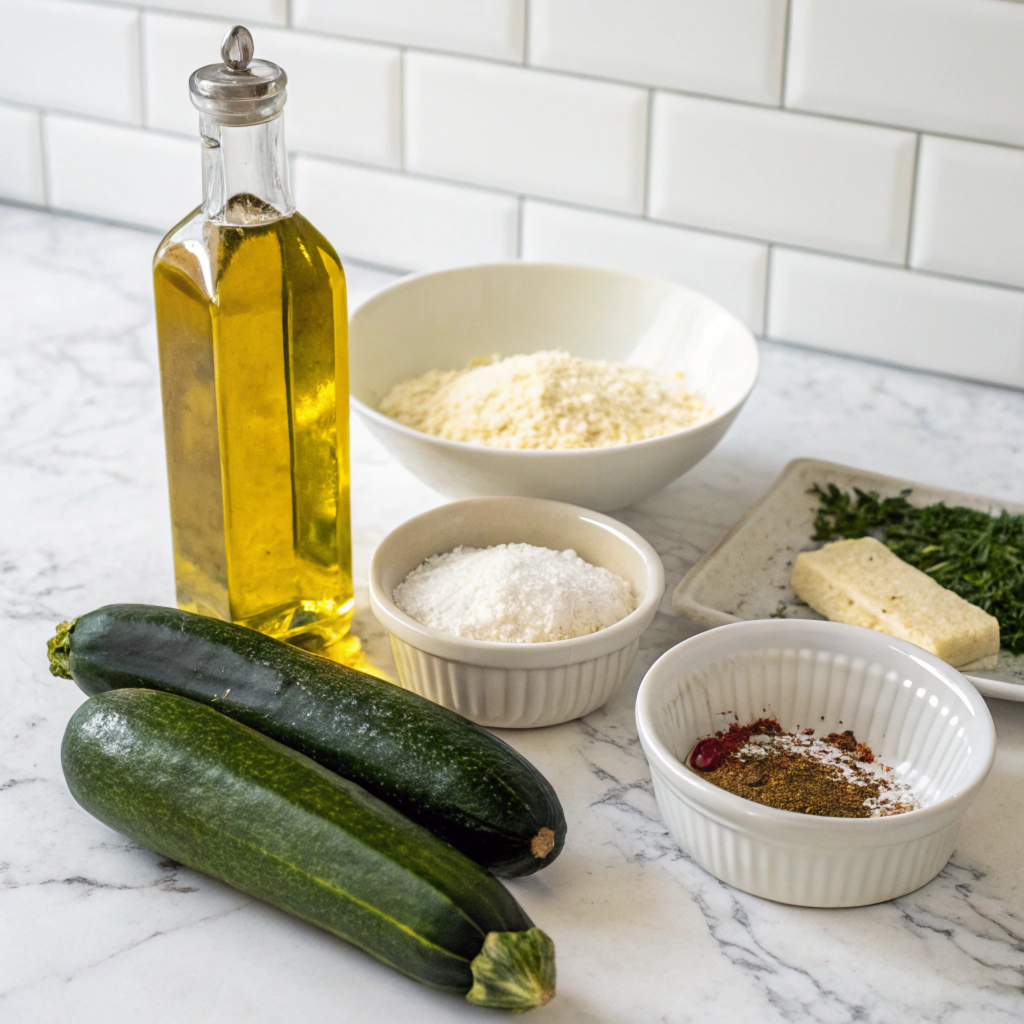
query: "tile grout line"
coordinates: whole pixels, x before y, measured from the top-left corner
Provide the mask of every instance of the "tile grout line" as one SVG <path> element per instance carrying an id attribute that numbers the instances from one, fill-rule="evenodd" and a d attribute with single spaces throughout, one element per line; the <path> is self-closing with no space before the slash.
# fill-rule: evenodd
<path id="1" fill-rule="evenodd" d="M 788 113 L 833 123 L 860 125 L 909 134 L 926 134 L 979 145 L 992 145 L 1024 152 L 1024 144 L 954 133 L 937 129 L 873 120 L 854 116 L 751 100 L 648 82 L 607 77 L 589 73 L 533 64 L 525 65 L 519 62 L 464 52 L 398 44 L 384 40 L 373 40 L 363 37 L 305 29 L 297 30 L 323 38 L 335 38 L 372 47 L 387 47 L 409 53 L 446 57 L 467 62 L 491 65 L 582 81 L 642 90 L 654 90 L 662 93 L 780 113 Z M 1016 2 L 1016 0 L 999 0 L 999 2 Z M 201 15 L 206 20 L 214 20 L 207 16 Z"/>
<path id="2" fill-rule="evenodd" d="M 404 47 L 399 49 L 398 75 L 398 165 L 401 172 L 406 172 L 406 134 L 407 126 L 406 77 L 406 57 L 407 51 Z"/>
<path id="3" fill-rule="evenodd" d="M 449 49 L 402 45 L 389 41 L 353 35 L 272 22 L 253 22 L 258 25 L 302 33 L 324 39 L 338 39 L 377 48 L 389 48 L 407 52 L 444 56 L 454 59 L 497 65 L 573 79 L 640 89 L 656 90 L 668 94 L 733 104 L 760 110 L 772 110 L 782 113 L 790 113 L 839 123 L 863 125 L 887 130 L 931 135 L 974 144 L 998 146 L 1024 152 L 1024 143 L 1016 143 L 916 126 L 803 108 L 786 106 L 784 92 L 788 71 L 788 38 L 791 28 L 791 12 L 793 0 L 787 0 L 787 28 L 783 70 L 783 94 L 781 103 L 768 103 L 655 83 L 609 77 L 591 73 L 538 65 Z M 203 13 L 104 2 L 102 6 L 150 11 L 170 17 L 211 21 L 219 20 L 216 16 Z M 1002 3 L 1017 3 L 1019 0 L 998 0 Z"/>
<path id="4" fill-rule="evenodd" d="M 55 208 L 34 203 L 0 197 L 0 209 L 22 209 L 51 215 L 57 217 L 63 217 L 104 227 L 108 227 L 144 233 L 158 239 L 163 235 L 163 229 L 134 222 L 89 214 L 85 214 L 69 208 Z M 353 256 L 343 256 L 346 261 L 364 268 L 396 275 L 405 275 L 413 272 L 412 269 L 384 264 Z"/>
<path id="5" fill-rule="evenodd" d="M 465 189 L 469 191 L 532 201 L 574 211 L 606 216 L 634 223 L 647 224 L 740 243 L 761 246 L 769 250 L 787 250 L 828 259 L 846 261 L 888 270 L 1024 294 L 1024 285 L 1016 285 L 919 268 L 907 268 L 903 264 L 823 249 L 817 249 L 796 243 L 734 234 L 717 229 L 642 216 L 609 209 L 583 205 L 565 200 L 515 193 L 479 184 L 438 177 L 420 172 L 403 172 L 397 169 L 311 153 L 300 153 L 307 158 L 394 176 Z"/>
<path id="6" fill-rule="evenodd" d="M 56 207 L 52 205 L 43 206 L 11 199 L 3 198 L 0 202 L 0 209 L 4 208 L 27 209 L 43 212 L 60 217 L 67 217 L 80 221 L 103 226 L 143 232 L 159 238 L 161 234 L 159 229 L 133 222 L 83 213 L 69 208 Z"/>
<path id="7" fill-rule="evenodd" d="M 920 169 L 920 154 L 922 143 L 922 133 L 916 135 L 911 185 L 910 206 L 907 230 L 907 236 L 904 259 L 904 266 L 908 269 L 913 269 L 910 264 L 911 253 L 913 244 L 913 235 L 917 211 Z"/>
<path id="8" fill-rule="evenodd" d="M 825 249 L 820 249 L 792 242 L 737 234 L 701 225 L 677 222 L 543 196 L 530 196 L 475 183 L 440 177 L 403 169 L 296 149 L 289 152 L 291 157 L 300 156 L 328 163 L 451 186 L 469 191 L 524 200 L 531 199 L 557 207 L 616 218 L 636 223 L 644 223 L 737 242 L 791 250 L 821 257 L 849 261 L 880 268 L 1019 293 L 1024 292 L 1024 286 L 952 273 L 912 267 L 899 263 Z M 23 109 L 38 109 L 43 122 L 49 113 L 73 119 L 181 141 L 185 135 L 125 122 L 29 107 L 23 104 L 16 104 Z M 44 141 L 44 188 L 49 198 L 51 192 L 50 165 Z M 41 138 L 46 139 L 41 124 Z"/>
<path id="9" fill-rule="evenodd" d="M 878 121 L 856 116 L 785 106 L 783 93 L 782 104 L 767 103 L 653 83 L 607 77 L 589 73 L 523 63 L 488 56 L 451 50 L 402 45 L 385 40 L 379 40 L 328 31 L 261 21 L 252 24 L 315 36 L 322 39 L 338 39 L 375 48 L 390 48 L 405 52 L 445 56 L 454 59 L 500 66 L 578 80 L 638 89 L 656 90 L 667 94 L 732 104 L 755 109 L 795 114 L 836 123 L 862 125 L 886 130 L 927 135 L 980 145 L 991 145 L 1024 152 L 1024 143 L 1017 143 L 917 126 Z M 199 13 L 115 3 L 102 3 L 101 6 L 152 12 L 169 17 L 210 21 L 218 20 L 215 16 Z M 788 71 L 788 41 L 783 69 L 783 90 Z M 790 15 L 792 0 L 787 5 L 787 27 L 791 21 Z M 1018 0 L 998 0 L 1003 4 Z M 18 102 L 6 100 L 0 95 L 0 102 Z"/>
<path id="10" fill-rule="evenodd" d="M 779 101 L 778 106 L 780 110 L 786 110 L 786 89 L 788 80 L 789 60 L 791 48 L 792 16 L 792 11 L 794 0 L 787 0 L 786 12 L 784 20 L 783 37 L 783 47 Z"/>
<path id="11" fill-rule="evenodd" d="M 767 337 L 762 339 L 770 343 L 814 354 L 899 370 L 908 373 L 925 374 L 949 380 L 990 388 L 996 388 L 1004 392 L 1020 394 L 1022 390 L 1022 385 L 964 375 L 918 363 L 900 362 L 879 356 L 859 354 L 855 352 L 826 347 L 812 342 L 790 340 L 785 338 Z"/>
<path id="12" fill-rule="evenodd" d="M 653 172 L 652 158 L 654 125 L 653 119 L 655 96 L 655 91 L 652 87 L 648 92 L 646 107 L 646 124 L 644 154 L 644 171 L 643 192 L 641 212 L 641 219 L 650 219 L 651 183 Z"/>
<path id="13" fill-rule="evenodd" d="M 732 241 L 800 252 L 829 259 L 843 260 L 890 270 L 1018 293 L 1024 292 L 1024 286 L 920 268 L 912 268 L 900 263 L 823 249 L 818 249 L 792 242 L 736 234 L 705 226 L 671 221 L 576 203 L 544 196 L 529 196 L 480 184 L 435 176 L 418 172 L 300 150 L 291 150 L 290 156 L 301 156 L 331 164 L 357 168 L 387 175 L 402 176 L 490 195 L 532 199 L 561 208 L 607 216 L 637 223 L 646 223 Z M 187 136 L 123 122 L 55 111 L 42 111 L 43 117 L 50 112 L 77 120 L 110 126 L 161 137 L 181 140 Z M 43 165 L 48 176 L 45 180 L 46 192 L 50 195 L 49 160 Z"/>
<path id="14" fill-rule="evenodd" d="M 174 15 L 179 14 L 186 16 L 194 14 L 198 17 L 209 19 L 213 16 L 203 14 L 194 10 L 189 11 L 163 6 L 160 2 L 153 3 L 146 0 L 88 0 L 89 6 L 105 8 L 111 8 L 123 10 L 128 9 L 139 11 L 152 11 L 159 14 L 166 13 Z M 277 22 L 259 21 L 253 23 L 266 26 L 283 27 Z M 1015 0 L 1006 0 L 1006 2 L 1015 2 Z"/>
<path id="15" fill-rule="evenodd" d="M 0 209 L 26 210 L 74 220 L 99 226 L 144 233 L 158 239 L 162 236 L 163 229 L 133 222 L 83 213 L 69 208 L 55 208 L 30 202 L 0 197 Z M 413 272 L 408 268 L 398 267 L 379 263 L 353 256 L 345 256 L 345 260 L 360 267 L 396 275 L 405 275 Z"/>
<path id="16" fill-rule="evenodd" d="M 637 224 L 648 224 L 739 243 L 799 252 L 828 259 L 843 260 L 894 271 L 903 271 L 948 280 L 1024 293 L 1024 287 L 976 278 L 915 268 L 909 269 L 901 263 L 824 249 L 818 249 L 792 242 L 736 234 L 713 228 L 626 213 L 621 211 L 585 205 L 551 197 L 518 193 L 472 182 L 461 181 L 416 171 L 402 171 L 396 168 L 302 151 L 292 151 L 297 155 L 322 162 L 426 182 L 494 196 L 533 201 L 567 210 L 606 216 Z"/>
<path id="17" fill-rule="evenodd" d="M 762 313 L 762 331 L 760 337 L 769 339 L 770 303 L 773 261 L 776 244 L 770 243 L 767 248 L 764 281 L 764 293 Z"/>
<path id="18" fill-rule="evenodd" d="M 908 267 L 898 263 L 888 263 L 865 257 L 847 255 L 815 249 L 786 242 L 765 242 L 772 250 L 785 250 L 828 259 L 839 260 L 920 277 L 971 285 L 982 288 L 994 289 L 1024 296 L 1024 285 L 1016 285 L 977 278 L 972 278 L 947 272 L 939 272 L 924 268 Z"/>
<path id="19" fill-rule="evenodd" d="M 964 283 L 987 288 L 994 288 L 1019 294 L 1024 290 L 1022 286 L 922 268 L 912 268 L 902 264 L 823 249 L 817 249 L 790 242 L 733 234 L 712 228 L 669 221 L 574 203 L 570 201 L 541 196 L 531 197 L 474 183 L 442 178 L 416 172 L 405 172 L 400 169 L 293 149 L 292 156 L 300 155 L 343 166 L 351 166 L 385 174 L 403 176 L 497 196 L 507 196 L 522 201 L 529 197 L 554 206 L 618 218 L 628 221 L 658 225 L 704 235 L 769 247 L 769 261 L 775 249 L 786 249 L 826 258 L 842 260 L 944 280 Z M 160 137 L 181 139 L 185 136 L 130 123 L 77 114 L 65 114 L 60 111 L 40 110 L 41 120 L 40 136 L 45 140 L 42 121 L 51 113 L 81 121 L 117 127 Z M 44 189 L 47 195 L 47 203 L 51 206 L 52 183 L 51 164 L 44 141 L 42 147 L 44 158 Z"/>
<path id="20" fill-rule="evenodd" d="M 523 15 L 522 24 L 523 34 L 522 63 L 524 67 L 530 67 L 530 17 L 532 0 L 523 0 Z"/>
<path id="21" fill-rule="evenodd" d="M 46 209 L 52 209 L 51 201 L 52 189 L 49 148 L 47 144 L 44 120 L 46 111 L 38 109 L 38 133 L 40 152 L 43 193 L 43 204 Z"/>
<path id="22" fill-rule="evenodd" d="M 149 104 L 148 91 L 146 85 L 146 66 L 148 62 L 148 55 L 145 42 L 144 22 L 148 15 L 148 11 L 140 8 L 137 29 L 137 37 L 140 111 L 141 115 L 141 126 L 149 127 Z"/>

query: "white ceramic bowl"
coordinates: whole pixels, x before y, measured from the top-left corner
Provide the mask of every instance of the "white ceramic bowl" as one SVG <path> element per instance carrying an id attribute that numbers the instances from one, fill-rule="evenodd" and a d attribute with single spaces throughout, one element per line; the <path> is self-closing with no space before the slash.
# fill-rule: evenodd
<path id="1" fill-rule="evenodd" d="M 389 635 L 402 685 L 487 727 L 524 728 L 552 725 L 580 717 L 601 706 L 623 680 L 637 655 L 640 635 L 653 619 L 664 591 L 663 565 L 654 549 L 634 531 L 609 517 L 574 506 L 535 498 L 495 497 L 465 500 L 442 506 L 409 520 L 383 539 L 371 561 L 369 587 L 372 610 Z M 428 627 L 402 612 L 393 601 L 394 588 L 426 558 L 460 546 L 486 547 L 501 543 L 528 543 L 560 550 L 571 548 L 585 560 L 626 578 L 639 598 L 638 608 L 621 621 L 588 636 L 546 643 L 500 643 L 463 638 Z"/>
<path id="2" fill-rule="evenodd" d="M 476 266 L 408 277 L 379 292 L 352 314 L 350 326 L 350 387 L 353 406 L 379 440 L 412 472 L 446 496 L 519 495 L 556 499 L 606 511 L 643 499 L 690 469 L 714 448 L 732 423 L 755 383 L 758 367 L 757 343 L 743 324 L 711 300 L 684 287 L 658 279 L 600 269 L 559 265 L 509 263 Z M 380 401 L 395 384 L 433 369 L 463 369 L 473 357 L 495 353 L 504 356 L 558 348 L 577 356 L 686 372 L 688 384 L 712 404 L 716 412 L 710 421 L 661 437 L 610 448 L 560 451 L 508 450 L 445 440 L 409 428 L 377 411 Z"/>
<path id="3" fill-rule="evenodd" d="M 879 902 L 908 893 L 931 880 L 951 857 L 962 818 L 993 765 L 995 729 L 983 698 L 960 673 L 916 646 L 867 629 L 835 623 L 798 620 L 768 620 L 724 625 L 689 639 L 667 652 L 650 668 L 641 685 L 637 705 L 638 733 L 650 764 L 658 805 L 677 843 L 706 870 L 739 889 L 780 902 L 815 907 L 857 906 Z M 777 717 L 784 730 L 811 727 L 822 733 L 849 729 L 904 781 L 912 786 L 923 807 L 891 817 L 848 819 L 804 815 L 763 806 L 718 788 L 684 763 L 696 742 L 735 721 L 745 724 L 765 715 Z"/>

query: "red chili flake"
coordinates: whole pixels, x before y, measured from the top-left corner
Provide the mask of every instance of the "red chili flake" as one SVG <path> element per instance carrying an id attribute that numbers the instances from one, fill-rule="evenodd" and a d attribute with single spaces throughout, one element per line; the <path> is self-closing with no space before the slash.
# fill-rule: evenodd
<path id="1" fill-rule="evenodd" d="M 713 737 L 701 741 L 697 743 L 691 755 L 690 761 L 693 768 L 700 771 L 710 771 L 719 765 L 727 755 L 726 747 L 720 739 Z"/>
<path id="2" fill-rule="evenodd" d="M 717 731 L 715 736 L 699 741 L 696 745 L 690 757 L 691 766 L 700 771 L 710 771 L 717 767 L 724 760 L 744 746 L 753 735 L 764 735 L 782 732 L 781 727 L 775 718 L 762 718 L 746 726 L 741 726 L 737 723 L 732 723 L 726 732 Z"/>
<path id="3" fill-rule="evenodd" d="M 727 732 L 721 738 L 728 754 L 732 753 L 745 745 L 753 735 L 767 735 L 781 733 L 781 727 L 775 718 L 761 718 L 746 726 L 741 726 L 736 723 L 731 724 Z"/>

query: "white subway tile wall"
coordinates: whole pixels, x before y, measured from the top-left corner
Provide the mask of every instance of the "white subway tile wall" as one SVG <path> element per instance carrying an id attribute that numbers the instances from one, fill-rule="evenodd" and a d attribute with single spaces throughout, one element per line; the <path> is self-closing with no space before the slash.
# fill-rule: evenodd
<path id="1" fill-rule="evenodd" d="M 340 254 L 389 267 L 417 270 L 514 259 L 516 255 L 518 200 L 507 195 L 416 178 L 395 173 L 341 164 L 299 155 L 292 162 L 296 204 L 333 243 Z"/>
<path id="2" fill-rule="evenodd" d="M 523 53 L 526 0 L 293 0 L 294 26 L 361 38 L 474 55 L 516 62 L 522 61 Z"/>
<path id="3" fill-rule="evenodd" d="M 540 66 L 644 84 L 776 105 L 781 93 L 787 0 L 565 0 L 531 0 L 529 34 L 530 62 Z"/>
<path id="4" fill-rule="evenodd" d="M 774 110 L 658 92 L 654 97 L 649 214 L 660 219 L 902 264 L 905 257 L 916 141 L 912 133 Z"/>
<path id="5" fill-rule="evenodd" d="M 286 124 L 297 202 L 345 257 L 409 271 L 506 258 L 583 262 L 663 276 L 705 292 L 766 337 L 1024 388 L 1024 4 L 1007 0 L 414 0 L 0 0 L 0 198 L 166 230 L 199 201 L 197 118 L 188 100 L 187 75 L 218 58 L 221 33 L 239 19 L 253 28 L 257 54 L 285 66 L 290 78 Z"/>
<path id="6" fill-rule="evenodd" d="M 280 64 L 288 73 L 288 111 L 285 136 L 291 149 L 387 166 L 398 166 L 400 159 L 401 54 L 397 48 L 348 41 L 331 37 L 268 28 L 258 32 L 257 56 Z M 215 43 L 233 23 L 151 12 L 144 14 L 146 125 L 195 137 L 198 118 L 189 98 L 188 79 L 193 69 L 218 60 Z"/>
<path id="7" fill-rule="evenodd" d="M 529 199 L 524 203 L 522 227 L 522 258 L 530 261 L 586 264 L 656 276 L 678 282 L 706 294 L 738 316 L 757 334 L 763 334 L 768 249 L 766 245 L 614 214 L 607 214 Z"/>
<path id="8" fill-rule="evenodd" d="M 0 98 L 120 121 L 139 123 L 141 116 L 139 33 L 140 12 L 131 8 L 78 3 L 73 0 L 0 0 Z"/>
<path id="9" fill-rule="evenodd" d="M 243 20 L 247 23 L 262 23 L 280 25 L 286 25 L 288 21 L 288 0 L 160 0 L 150 6 L 155 8 Z"/>
<path id="10" fill-rule="evenodd" d="M 1024 144 L 1024 117 L 1021 104 L 1024 88 L 1024 5 L 1006 0 L 792 0 L 791 29 L 786 105 L 830 114 L 983 139 Z"/>
<path id="11" fill-rule="evenodd" d="M 52 208 L 159 229 L 168 230 L 201 202 L 200 155 L 194 143 L 181 137 L 162 135 L 140 129 L 57 114 L 43 116 L 43 134 L 47 165 L 48 198 Z"/>
<path id="12" fill-rule="evenodd" d="M 917 268 L 1024 287 L 1024 150 L 928 136 L 921 139 L 911 264 Z"/>
<path id="13" fill-rule="evenodd" d="M 45 202 L 45 194 L 41 139 L 40 115 L 34 110 L 4 104 L 0 104 L 0 137 L 3 141 L 3 157 L 0 161 L 0 198 L 41 205 Z"/>
<path id="14" fill-rule="evenodd" d="M 150 127 L 184 134 L 196 139 L 198 117 L 189 97 L 188 78 L 195 68 L 218 61 L 216 46 L 210 45 L 231 27 L 232 22 L 165 14 L 161 12 L 144 12 L 142 18 L 142 45 L 145 58 L 143 72 L 143 90 L 145 97 L 145 124 Z M 264 52 L 267 30 L 257 31 L 259 42 L 259 56 L 269 56 Z"/>
<path id="15" fill-rule="evenodd" d="M 456 57 L 409 53 L 405 59 L 405 157 L 409 170 L 503 189 L 635 213 L 643 212 L 644 156 L 648 99 L 643 89 Z"/>
<path id="16" fill-rule="evenodd" d="M 768 334 L 779 339 L 995 383 L 1024 387 L 1024 292 L 920 274 L 907 270 L 775 247 L 771 257 Z"/>

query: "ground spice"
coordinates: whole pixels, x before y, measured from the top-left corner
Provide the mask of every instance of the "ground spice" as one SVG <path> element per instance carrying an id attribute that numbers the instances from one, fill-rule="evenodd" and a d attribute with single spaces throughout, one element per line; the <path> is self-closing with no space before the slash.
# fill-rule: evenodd
<path id="1" fill-rule="evenodd" d="M 816 739 L 812 728 L 796 733 L 785 733 L 775 718 L 761 719 L 742 727 L 734 722 L 728 730 L 697 742 L 689 759 L 692 767 L 717 786 L 742 797 L 779 809 L 820 816 L 861 818 L 903 813 L 919 806 L 909 787 L 886 776 L 892 770 L 877 762 L 871 749 L 858 741 L 851 730 Z"/>
<path id="2" fill-rule="evenodd" d="M 843 734 L 830 733 L 826 739 L 827 742 L 841 750 L 851 754 L 857 762 L 868 763 L 873 763 L 875 759 L 871 749 L 865 745 L 857 742 L 851 730 L 846 730 Z"/>

